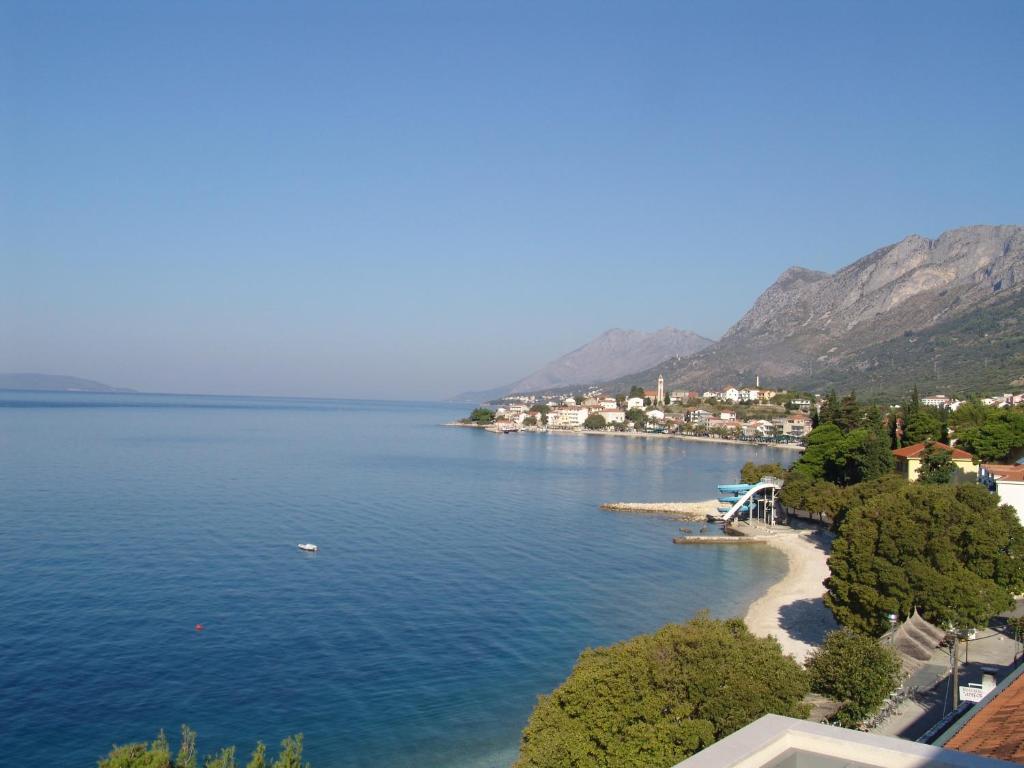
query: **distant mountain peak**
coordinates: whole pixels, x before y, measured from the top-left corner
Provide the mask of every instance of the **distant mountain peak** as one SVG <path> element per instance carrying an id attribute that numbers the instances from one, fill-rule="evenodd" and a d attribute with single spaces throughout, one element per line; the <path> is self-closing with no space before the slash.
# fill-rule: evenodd
<path id="1" fill-rule="evenodd" d="M 515 392 L 536 392 L 576 386 L 586 386 L 644 369 L 660 361 L 672 358 L 684 358 L 712 344 L 711 340 L 689 331 L 666 326 L 653 332 L 614 328 L 605 331 L 595 338 L 514 383 L 488 391 L 462 393 L 456 399 L 469 401 L 494 398 Z"/>
<path id="2" fill-rule="evenodd" d="M 117 388 L 95 381 L 71 376 L 34 373 L 0 373 L 0 390 L 65 391 L 123 393 L 132 393 L 136 390 L 122 388 Z"/>

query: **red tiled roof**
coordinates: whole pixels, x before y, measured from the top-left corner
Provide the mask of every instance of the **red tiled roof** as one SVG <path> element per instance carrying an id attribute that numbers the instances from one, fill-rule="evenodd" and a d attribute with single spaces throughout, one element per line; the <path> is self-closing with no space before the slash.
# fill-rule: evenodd
<path id="1" fill-rule="evenodd" d="M 997 478 L 1003 480 L 1020 482 L 1024 480 L 1024 465 L 981 464 L 981 466 Z"/>
<path id="2" fill-rule="evenodd" d="M 922 457 L 927 444 L 922 442 L 891 451 L 894 456 L 908 459 Z M 968 452 L 937 442 L 931 443 L 934 447 L 943 449 L 951 453 L 953 459 L 972 460 L 973 456 Z"/>
<path id="3" fill-rule="evenodd" d="M 976 706 L 980 708 L 943 747 L 959 751 L 1024 764 L 1024 675 L 1020 675 L 1002 691 L 997 693 L 986 703 Z"/>

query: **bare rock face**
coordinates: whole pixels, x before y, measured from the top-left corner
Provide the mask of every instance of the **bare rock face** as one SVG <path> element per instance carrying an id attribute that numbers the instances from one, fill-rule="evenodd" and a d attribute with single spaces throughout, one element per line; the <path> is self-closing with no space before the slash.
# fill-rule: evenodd
<path id="1" fill-rule="evenodd" d="M 921 377 L 923 345 L 914 348 L 912 340 L 924 336 L 933 347 L 931 370 L 936 385 L 958 382 L 958 368 L 945 369 L 940 377 L 938 360 L 957 366 L 965 378 L 970 365 L 991 359 L 970 353 L 969 344 L 978 347 L 980 337 L 999 336 L 1004 354 L 1001 364 L 1009 371 L 1024 353 L 1024 339 L 1014 330 L 1016 308 L 1024 290 L 1024 226 L 970 226 L 945 232 L 934 241 L 914 234 L 893 245 L 881 248 L 831 275 L 796 267 L 788 269 L 757 300 L 754 305 L 718 342 L 690 358 L 667 362 L 632 377 L 642 384 L 651 380 L 662 370 L 671 384 L 695 388 L 751 383 L 755 374 L 774 387 L 855 386 L 867 381 L 869 388 L 886 381 L 894 387 L 909 386 Z M 976 316 L 985 318 L 971 338 L 957 338 L 953 345 L 961 354 L 952 355 L 947 342 L 963 324 L 958 322 Z M 941 336 L 928 330 L 944 329 Z"/>

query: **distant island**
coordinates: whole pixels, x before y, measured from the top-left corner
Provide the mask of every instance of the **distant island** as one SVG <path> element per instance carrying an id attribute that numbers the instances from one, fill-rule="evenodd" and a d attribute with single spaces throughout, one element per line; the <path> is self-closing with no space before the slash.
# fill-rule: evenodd
<path id="1" fill-rule="evenodd" d="M 0 373 L 0 390 L 15 390 L 77 392 L 134 393 L 134 389 L 114 387 L 97 381 L 70 376 L 35 373 Z"/>

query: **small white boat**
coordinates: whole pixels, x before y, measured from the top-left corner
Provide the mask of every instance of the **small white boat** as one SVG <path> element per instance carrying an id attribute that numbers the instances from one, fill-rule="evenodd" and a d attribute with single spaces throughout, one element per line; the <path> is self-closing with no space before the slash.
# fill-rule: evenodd
<path id="1" fill-rule="evenodd" d="M 301 550 L 308 552 L 318 552 L 318 546 L 314 544 L 310 543 L 305 543 L 303 544 L 299 544 L 298 547 Z"/>

